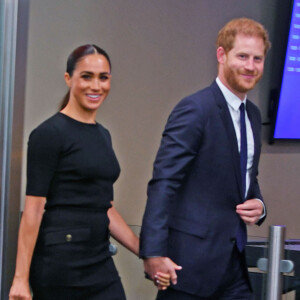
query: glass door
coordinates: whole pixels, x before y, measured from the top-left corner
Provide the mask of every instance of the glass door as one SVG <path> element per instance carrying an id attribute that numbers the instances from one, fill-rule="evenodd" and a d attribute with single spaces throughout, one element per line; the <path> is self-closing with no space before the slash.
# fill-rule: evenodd
<path id="1" fill-rule="evenodd" d="M 10 227 L 8 226 L 9 218 L 8 210 L 9 210 L 10 169 L 11 163 L 12 125 L 14 90 L 14 74 L 15 68 L 14 64 L 15 60 L 16 36 L 17 10 L 17 1 L 0 0 L 0 264 L 1 268 L 0 277 L 0 299 L 7 299 L 8 289 L 8 279 L 7 275 L 11 269 L 7 264 L 7 256 L 9 244 L 8 241 L 10 236 L 8 231 Z"/>
<path id="2" fill-rule="evenodd" d="M 22 153 L 23 120 L 24 106 L 24 79 L 26 60 L 28 16 L 29 0 L 0 0 L 0 299 L 8 299 L 8 294 L 14 270 L 16 249 L 20 210 L 20 180 Z M 16 65 L 18 71 L 15 73 Z"/>

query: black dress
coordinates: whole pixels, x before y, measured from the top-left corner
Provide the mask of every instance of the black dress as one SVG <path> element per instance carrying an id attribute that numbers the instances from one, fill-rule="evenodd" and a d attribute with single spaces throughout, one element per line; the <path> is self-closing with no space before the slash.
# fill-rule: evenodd
<path id="1" fill-rule="evenodd" d="M 109 251 L 109 238 L 107 210 L 111 207 L 110 201 L 113 200 L 113 184 L 119 176 L 120 168 L 112 147 L 109 132 L 98 123 L 90 124 L 79 122 L 61 113 L 57 113 L 39 126 L 31 133 L 28 144 L 27 173 L 27 185 L 26 194 L 33 196 L 43 196 L 47 199 L 38 237 L 33 256 L 30 272 L 30 282 L 35 300 L 57 299 L 88 300 L 124 300 L 125 296 L 120 280 Z"/>

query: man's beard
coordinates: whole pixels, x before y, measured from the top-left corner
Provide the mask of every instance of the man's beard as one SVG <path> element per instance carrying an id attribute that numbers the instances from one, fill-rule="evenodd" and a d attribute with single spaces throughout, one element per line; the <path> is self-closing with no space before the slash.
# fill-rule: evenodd
<path id="1" fill-rule="evenodd" d="M 254 88 L 257 83 L 258 83 L 262 76 L 262 73 L 257 77 L 247 84 L 245 81 L 240 78 L 239 78 L 241 73 L 239 70 L 235 70 L 235 71 L 231 68 L 227 66 L 224 69 L 224 76 L 230 87 L 240 93 L 246 93 Z M 258 73 L 254 72 L 244 71 L 242 74 L 255 76 Z"/>

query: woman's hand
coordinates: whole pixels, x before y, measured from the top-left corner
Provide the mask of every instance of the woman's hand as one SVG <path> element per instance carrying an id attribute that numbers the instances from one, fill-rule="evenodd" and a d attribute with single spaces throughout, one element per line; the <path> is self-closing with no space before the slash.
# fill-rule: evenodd
<path id="1" fill-rule="evenodd" d="M 9 300 L 32 300 L 31 294 L 29 286 L 29 282 L 27 280 L 23 280 L 15 278 L 13 282 L 12 286 L 10 290 L 9 296 Z"/>
<path id="2" fill-rule="evenodd" d="M 157 272 L 155 276 L 154 283 L 160 291 L 161 290 L 166 290 L 170 284 L 170 280 L 171 276 L 172 275 L 160 272 Z"/>

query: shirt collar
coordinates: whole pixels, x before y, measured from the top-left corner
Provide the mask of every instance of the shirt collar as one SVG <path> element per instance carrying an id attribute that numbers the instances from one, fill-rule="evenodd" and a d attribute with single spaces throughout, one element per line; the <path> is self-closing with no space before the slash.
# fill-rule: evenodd
<path id="1" fill-rule="evenodd" d="M 228 105 L 229 105 L 236 111 L 238 111 L 241 104 L 242 103 L 244 103 L 246 107 L 246 97 L 242 100 L 229 90 L 221 81 L 217 76 L 216 81 L 217 84 L 221 90 Z"/>

